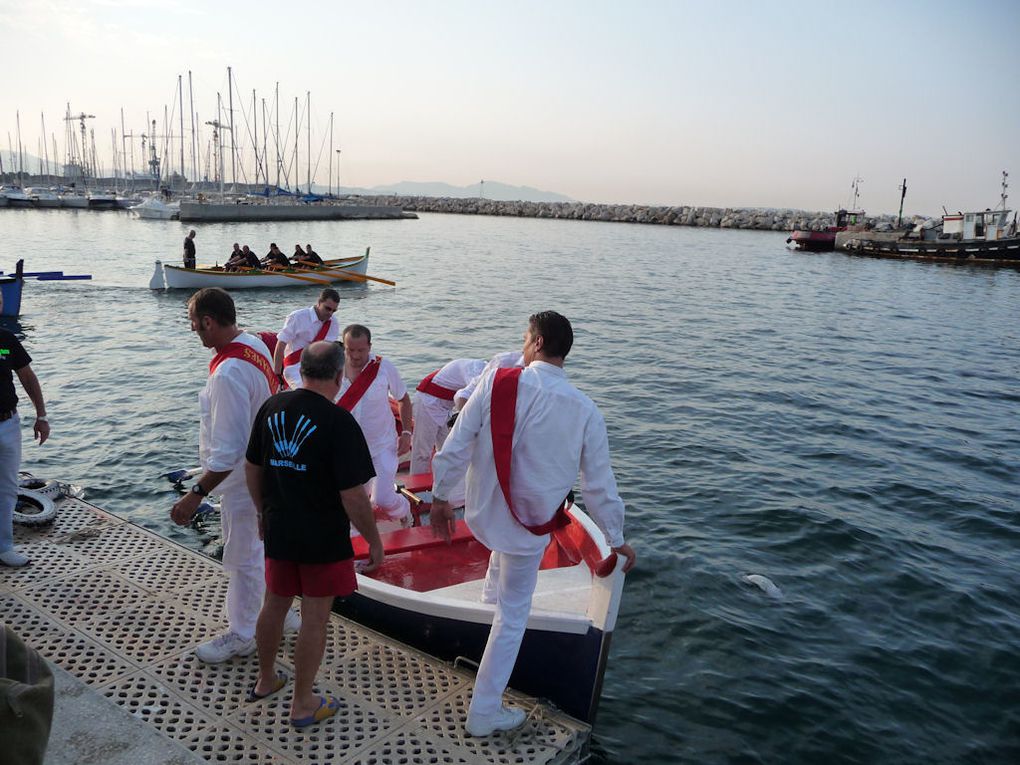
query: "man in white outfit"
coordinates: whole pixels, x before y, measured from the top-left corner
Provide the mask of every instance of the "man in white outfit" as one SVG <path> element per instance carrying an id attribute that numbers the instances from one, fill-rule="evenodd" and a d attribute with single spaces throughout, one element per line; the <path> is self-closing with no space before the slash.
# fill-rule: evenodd
<path id="1" fill-rule="evenodd" d="M 316 304 L 307 308 L 298 309 L 289 314 L 282 329 L 278 334 L 278 343 L 273 355 L 273 368 L 276 375 L 292 389 L 301 387 L 300 368 L 300 359 L 304 348 L 316 341 L 335 341 L 339 339 L 339 323 L 335 315 L 338 307 L 340 297 L 338 291 L 332 288 L 324 288 Z"/>
<path id="2" fill-rule="evenodd" d="M 246 485 L 244 468 L 245 454 L 253 420 L 261 405 L 277 388 L 268 349 L 260 339 L 239 329 L 236 324 L 236 308 L 228 293 L 217 287 L 196 291 L 187 305 L 192 331 L 196 333 L 204 346 L 215 351 L 206 385 L 199 395 L 200 411 L 199 456 L 203 471 L 188 493 L 171 508 L 171 519 L 180 526 L 190 523 L 202 499 L 215 490 L 221 497 L 221 518 L 224 539 L 223 566 L 228 575 L 226 603 L 228 631 L 197 647 L 196 656 L 204 662 L 217 663 L 255 651 L 255 628 L 265 589 L 263 544 L 259 536 L 256 511 Z"/>
<path id="3" fill-rule="evenodd" d="M 433 451 L 441 449 L 449 430 L 448 421 L 456 398 L 462 397 L 462 389 L 481 373 L 486 365 L 485 361 L 477 359 L 457 359 L 447 363 L 440 369 L 426 376 L 417 387 L 413 405 L 414 426 L 410 467 L 411 475 L 430 472 Z"/>
<path id="4" fill-rule="evenodd" d="M 631 570 L 637 557 L 622 535 L 624 505 L 617 492 L 611 466 L 605 422 L 593 402 L 569 383 L 562 366 L 574 339 L 568 319 L 549 310 L 530 317 L 523 348 L 524 369 L 499 369 L 486 374 L 465 406 L 433 464 L 432 527 L 439 537 L 450 539 L 456 523 L 448 493 L 467 472 L 465 520 L 476 538 L 492 551 L 485 583 L 486 593 L 496 598 L 493 624 L 478 671 L 465 729 L 472 736 L 482 736 L 517 727 L 525 721 L 524 711 L 502 706 L 502 696 L 513 670 L 526 627 L 541 560 L 566 497 L 580 472 L 582 493 L 588 514 L 595 520 L 613 550 L 625 559 L 623 571 Z M 494 433 L 501 428 L 504 436 L 494 445 Z M 499 477 L 506 478 L 506 493 Z"/>
<path id="5" fill-rule="evenodd" d="M 392 362 L 371 352 L 371 330 L 361 325 L 353 324 L 346 327 L 342 333 L 345 358 L 344 372 L 337 405 L 350 411 L 361 427 L 370 451 L 376 476 L 366 486 L 374 507 L 378 507 L 391 520 L 405 521 L 410 515 L 409 501 L 396 491 L 394 482 L 398 465 L 398 455 L 409 450 L 411 440 L 412 404 L 404 383 Z M 395 429 L 395 422 L 390 403 L 391 398 L 398 403 L 400 418 L 405 428 L 398 438 Z"/>

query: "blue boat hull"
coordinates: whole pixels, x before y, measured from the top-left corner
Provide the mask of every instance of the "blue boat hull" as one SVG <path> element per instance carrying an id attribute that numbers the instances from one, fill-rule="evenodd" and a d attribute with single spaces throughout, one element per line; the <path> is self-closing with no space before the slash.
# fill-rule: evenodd
<path id="1" fill-rule="evenodd" d="M 14 276 L 4 276 L 0 278 L 0 293 L 2 293 L 3 303 L 2 310 L 0 310 L 0 316 L 9 317 L 15 317 L 20 315 L 22 290 L 24 280 Z"/>

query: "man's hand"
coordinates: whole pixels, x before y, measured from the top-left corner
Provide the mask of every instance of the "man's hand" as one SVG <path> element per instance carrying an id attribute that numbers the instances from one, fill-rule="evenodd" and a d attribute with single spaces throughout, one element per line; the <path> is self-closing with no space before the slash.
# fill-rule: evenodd
<path id="1" fill-rule="evenodd" d="M 398 438 L 398 447 L 397 451 L 398 455 L 403 454 L 410 450 L 412 441 L 412 435 L 410 431 L 404 430 Z"/>
<path id="2" fill-rule="evenodd" d="M 625 558 L 626 560 L 622 570 L 625 573 L 629 572 L 635 564 L 636 560 L 636 553 L 628 544 L 624 544 L 618 547 L 611 547 L 612 551 Z"/>
<path id="3" fill-rule="evenodd" d="M 430 517 L 430 521 L 431 527 L 435 536 L 446 541 L 448 543 L 452 543 L 452 537 L 456 531 L 456 520 L 453 505 L 448 501 L 434 498 L 431 506 Z"/>
<path id="4" fill-rule="evenodd" d="M 377 569 L 382 565 L 385 556 L 384 549 L 382 542 L 377 540 L 375 543 L 370 543 L 369 548 L 369 562 L 361 568 L 360 573 L 366 574 L 372 572 Z"/>
<path id="5" fill-rule="evenodd" d="M 189 492 L 172 506 L 170 514 L 171 520 L 178 525 L 185 526 L 191 522 L 202 499 L 198 494 Z"/>
<path id="6" fill-rule="evenodd" d="M 34 437 L 39 443 L 41 446 L 47 440 L 50 434 L 50 426 L 48 421 L 36 419 L 33 428 L 34 432 Z"/>

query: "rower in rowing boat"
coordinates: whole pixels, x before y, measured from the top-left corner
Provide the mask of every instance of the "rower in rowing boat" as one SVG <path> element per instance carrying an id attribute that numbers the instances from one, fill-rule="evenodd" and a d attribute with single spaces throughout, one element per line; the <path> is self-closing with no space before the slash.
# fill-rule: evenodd
<path id="1" fill-rule="evenodd" d="M 310 307 L 296 310 L 289 314 L 283 327 L 277 337 L 278 343 L 274 352 L 273 369 L 283 382 L 291 388 L 300 387 L 300 361 L 303 350 L 313 342 L 322 341 L 336 341 L 339 337 L 339 324 L 335 314 L 338 308 L 339 294 L 334 288 L 324 288 L 316 304 Z"/>
<path id="2" fill-rule="evenodd" d="M 288 259 L 279 249 L 276 243 L 271 243 L 269 252 L 260 262 L 260 266 L 267 269 L 274 266 L 278 269 L 287 268 L 291 265 Z"/>
<path id="3" fill-rule="evenodd" d="M 307 244 L 305 251 L 301 249 L 300 245 L 296 245 L 296 250 L 293 258 L 295 265 L 311 268 L 319 267 L 324 265 L 324 261 L 312 248 L 311 244 Z"/>

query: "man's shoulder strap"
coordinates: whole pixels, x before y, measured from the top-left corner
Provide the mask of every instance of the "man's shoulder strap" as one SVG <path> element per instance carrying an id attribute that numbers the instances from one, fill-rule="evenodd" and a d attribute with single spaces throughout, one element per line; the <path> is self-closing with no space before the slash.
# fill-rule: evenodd
<path id="1" fill-rule="evenodd" d="M 350 412 L 358 404 L 365 393 L 377 377 L 382 361 L 382 356 L 377 356 L 367 363 L 348 389 L 336 403 Z"/>
<path id="2" fill-rule="evenodd" d="M 239 342 L 231 342 L 218 352 L 210 362 L 209 371 L 211 376 L 223 362 L 229 359 L 239 359 L 251 364 L 261 371 L 266 379 L 271 394 L 275 394 L 278 390 L 279 382 L 273 371 L 272 364 L 265 356 L 247 344 Z"/>

